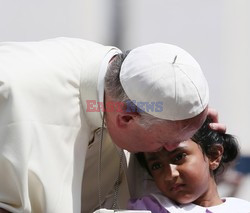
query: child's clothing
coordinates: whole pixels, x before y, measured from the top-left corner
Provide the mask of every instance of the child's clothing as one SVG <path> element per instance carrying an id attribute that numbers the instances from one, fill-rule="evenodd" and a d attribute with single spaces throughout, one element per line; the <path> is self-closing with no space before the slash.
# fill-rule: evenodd
<path id="1" fill-rule="evenodd" d="M 237 198 L 227 197 L 221 199 L 225 202 L 221 204 L 216 206 L 208 207 L 204 207 L 191 203 L 190 204 L 178 205 L 173 202 L 163 195 L 159 193 L 155 193 L 148 196 L 145 196 L 139 199 L 132 199 L 130 200 L 128 205 L 128 209 L 133 210 L 149 210 L 153 213 L 178 213 L 182 212 L 201 213 L 250 213 L 250 202 Z"/>

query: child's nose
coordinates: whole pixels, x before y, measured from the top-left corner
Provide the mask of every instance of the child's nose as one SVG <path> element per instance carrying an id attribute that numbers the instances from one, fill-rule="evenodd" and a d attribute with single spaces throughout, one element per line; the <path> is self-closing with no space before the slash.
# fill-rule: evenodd
<path id="1" fill-rule="evenodd" d="M 165 168 L 169 170 L 167 171 L 166 172 L 165 180 L 172 180 L 179 176 L 179 171 L 177 169 L 177 165 L 171 164 L 169 164 L 168 168 Z"/>

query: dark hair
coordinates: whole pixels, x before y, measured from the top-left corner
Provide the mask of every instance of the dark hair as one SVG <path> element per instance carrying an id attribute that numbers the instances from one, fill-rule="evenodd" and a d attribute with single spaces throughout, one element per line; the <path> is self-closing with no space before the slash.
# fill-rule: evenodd
<path id="1" fill-rule="evenodd" d="M 213 121 L 208 117 L 200 129 L 196 132 L 192 138 L 192 140 L 198 144 L 201 148 L 204 154 L 208 157 L 212 157 L 217 153 L 214 153 L 214 148 L 217 144 L 222 146 L 224 150 L 221 161 L 218 167 L 214 170 L 213 171 L 214 175 L 216 175 L 223 172 L 226 165 L 227 164 L 235 160 L 238 156 L 239 152 L 239 148 L 237 139 L 232 135 L 231 134 L 227 134 L 212 130 L 209 126 L 209 124 Z"/>
<path id="2" fill-rule="evenodd" d="M 212 120 L 208 117 L 202 126 L 194 135 L 191 139 L 201 147 L 203 154 L 204 154 L 208 157 L 212 157 L 217 154 L 214 149 L 216 145 L 220 145 L 222 146 L 224 150 L 222 158 L 220 163 L 218 167 L 214 170 L 213 169 L 213 174 L 216 175 L 223 173 L 226 164 L 235 160 L 237 157 L 239 153 L 239 148 L 237 140 L 234 136 L 216 131 L 212 130 L 209 126 L 209 124 Z M 148 172 L 151 175 L 146 162 L 145 158 L 144 153 L 140 152 L 135 154 L 137 159 L 143 168 L 145 168 Z"/>

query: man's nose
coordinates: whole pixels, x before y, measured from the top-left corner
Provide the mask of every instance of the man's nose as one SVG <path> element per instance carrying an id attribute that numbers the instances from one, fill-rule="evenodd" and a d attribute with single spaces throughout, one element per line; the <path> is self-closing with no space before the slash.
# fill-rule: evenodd
<path id="1" fill-rule="evenodd" d="M 174 143 L 166 143 L 162 146 L 168 151 L 172 151 L 176 149 L 180 143 L 181 142 L 178 142 Z"/>

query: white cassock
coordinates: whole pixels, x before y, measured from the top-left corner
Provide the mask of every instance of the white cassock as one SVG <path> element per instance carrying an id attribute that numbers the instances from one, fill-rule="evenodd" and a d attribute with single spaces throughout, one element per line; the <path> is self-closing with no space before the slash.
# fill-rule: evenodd
<path id="1" fill-rule="evenodd" d="M 106 70 L 108 62 L 119 50 L 113 47 L 104 46 L 96 43 L 80 39 L 66 38 L 58 38 L 35 42 L 0 42 L 0 207 L 11 212 L 34 213 L 76 213 L 81 212 L 81 203 L 84 209 L 90 209 L 96 207 L 96 203 L 90 204 L 81 200 L 82 181 L 87 149 L 90 153 L 89 156 L 93 156 L 96 139 L 97 130 L 101 127 L 102 117 L 101 112 L 87 112 L 87 100 L 103 101 L 103 75 L 100 71 Z M 107 197 L 111 195 L 118 171 L 118 166 L 113 164 L 119 164 L 119 160 L 114 160 L 113 155 L 119 159 L 117 150 L 111 141 L 105 137 L 105 141 L 109 141 L 108 145 L 110 154 L 102 154 L 112 159 L 111 166 L 104 169 L 110 176 L 106 181 L 110 184 L 103 183 L 107 188 L 103 193 L 103 204 Z M 92 181 L 87 184 L 90 188 L 97 187 L 98 183 Z M 86 166 L 91 170 L 92 161 L 87 159 Z M 93 197 L 97 198 L 98 194 L 89 196 L 85 195 L 90 202 Z M 93 173 L 97 177 L 96 169 Z M 93 143 L 88 147 L 89 142 Z M 85 191 L 83 186 L 83 195 Z M 88 210 L 82 211 L 88 213 Z"/>

